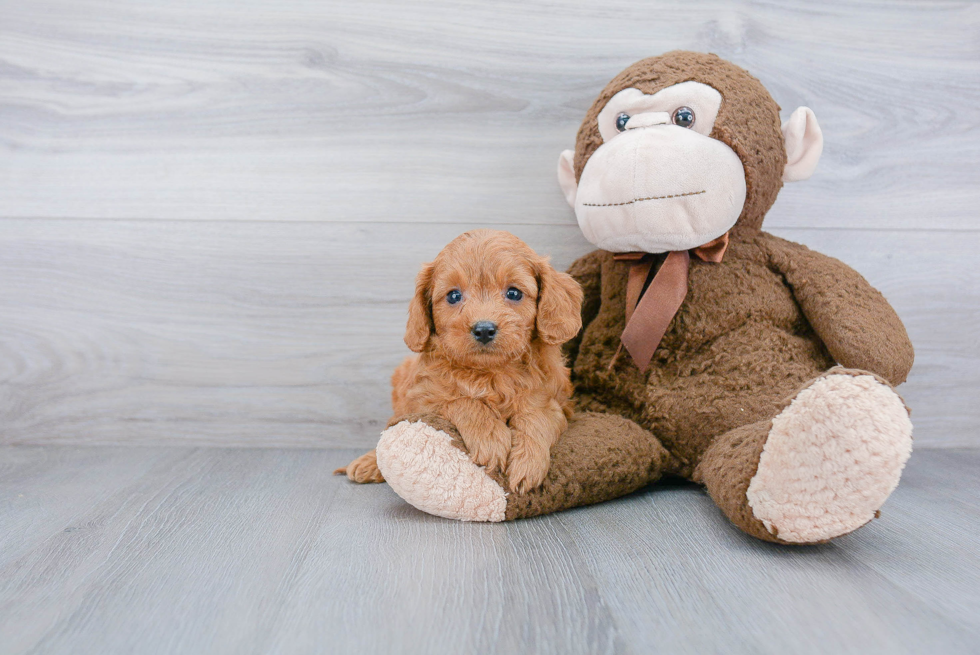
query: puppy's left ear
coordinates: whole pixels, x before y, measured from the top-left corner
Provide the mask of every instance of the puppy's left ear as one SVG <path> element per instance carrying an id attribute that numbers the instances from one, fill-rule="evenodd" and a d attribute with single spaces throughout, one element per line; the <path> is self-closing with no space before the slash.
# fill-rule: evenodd
<path id="1" fill-rule="evenodd" d="M 416 279 L 416 286 L 414 295 L 409 307 L 409 313 L 404 340 L 407 346 L 414 352 L 421 353 L 425 348 L 434 330 L 434 324 L 431 305 L 431 288 L 434 266 L 432 262 L 423 265 Z"/>
<path id="2" fill-rule="evenodd" d="M 544 257 L 537 263 L 538 291 L 536 326 L 539 337 L 546 343 L 552 345 L 561 345 L 577 335 L 582 326 L 581 309 L 583 294 L 581 287 L 570 275 L 555 270 Z"/>

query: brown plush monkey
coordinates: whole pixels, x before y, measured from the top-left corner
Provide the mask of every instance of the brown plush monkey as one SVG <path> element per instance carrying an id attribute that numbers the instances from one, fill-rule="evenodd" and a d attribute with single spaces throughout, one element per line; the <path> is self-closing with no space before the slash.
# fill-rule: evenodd
<path id="1" fill-rule="evenodd" d="M 823 140 L 811 110 L 801 107 L 780 127 L 779 108 L 759 81 L 740 68 L 711 54 L 675 52 L 637 62 L 612 80 L 597 98 L 579 130 L 575 151 L 561 154 L 558 179 L 586 237 L 600 249 L 576 261 L 569 271 L 584 289 L 583 331 L 569 346 L 579 412 L 552 450 L 552 468 L 543 486 L 527 494 L 508 494 L 506 480 L 471 463 L 453 426 L 430 416 L 403 417 L 384 432 L 378 447 L 378 466 L 394 490 L 408 502 L 429 513 L 464 520 L 499 521 L 532 516 L 618 497 L 672 473 L 701 483 L 734 524 L 757 538 L 786 543 L 817 543 L 848 533 L 869 522 L 896 485 L 911 450 L 911 425 L 906 407 L 891 387 L 905 381 L 914 355 L 903 325 L 884 297 L 846 264 L 761 231 L 761 225 L 783 182 L 807 178 L 818 161 Z"/>

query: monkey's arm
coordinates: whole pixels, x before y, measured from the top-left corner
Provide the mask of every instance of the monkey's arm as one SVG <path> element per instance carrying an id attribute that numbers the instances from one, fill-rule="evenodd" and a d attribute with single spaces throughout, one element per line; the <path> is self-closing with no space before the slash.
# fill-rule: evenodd
<path id="1" fill-rule="evenodd" d="M 856 271 L 838 260 L 813 251 L 804 246 L 765 234 L 771 263 L 784 277 L 809 322 L 837 362 L 846 367 L 870 371 L 896 385 L 905 381 L 913 363 L 914 351 L 905 328 L 895 311 L 881 293 L 874 288 Z"/>
<path id="2" fill-rule="evenodd" d="M 601 302 L 601 277 L 602 251 L 594 251 L 574 261 L 567 271 L 582 287 L 584 297 L 581 310 L 582 322 L 582 328 L 576 336 L 564 345 L 563 350 L 568 366 L 572 367 L 577 356 L 583 333 L 588 326 L 598 313 Z"/>

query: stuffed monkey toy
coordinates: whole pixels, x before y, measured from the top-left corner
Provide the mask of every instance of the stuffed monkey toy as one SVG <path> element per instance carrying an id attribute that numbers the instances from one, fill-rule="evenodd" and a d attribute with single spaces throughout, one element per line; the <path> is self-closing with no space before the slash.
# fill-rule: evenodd
<path id="1" fill-rule="evenodd" d="M 501 521 L 534 516 L 622 496 L 670 474 L 700 483 L 734 525 L 756 538 L 787 544 L 818 543 L 846 534 L 870 522 L 896 485 L 911 450 L 912 429 L 907 408 L 892 388 L 905 380 L 913 362 L 913 348 L 899 318 L 883 296 L 844 263 L 760 230 L 783 182 L 809 178 L 820 156 L 823 138 L 812 111 L 800 107 L 781 126 L 778 106 L 761 83 L 746 71 L 714 55 L 677 51 L 636 62 L 612 80 L 594 102 L 578 132 L 575 151 L 564 151 L 559 160 L 559 182 L 586 238 L 599 249 L 573 263 L 569 272 L 583 288 L 582 332 L 565 347 L 573 376 L 577 412 L 552 450 L 551 468 L 543 485 L 524 494 L 511 493 L 505 477 L 472 464 L 454 427 L 434 416 L 398 417 L 385 429 L 377 449 L 378 468 L 398 495 L 424 512 L 460 520 Z"/>

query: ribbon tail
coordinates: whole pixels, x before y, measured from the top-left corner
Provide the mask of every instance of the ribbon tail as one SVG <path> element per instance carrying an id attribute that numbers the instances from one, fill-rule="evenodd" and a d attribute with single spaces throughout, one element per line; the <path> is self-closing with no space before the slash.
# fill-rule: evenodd
<path id="1" fill-rule="evenodd" d="M 688 251 L 674 251 L 669 254 L 633 311 L 620 340 L 641 372 L 645 372 L 670 323 L 687 295 L 690 258 Z"/>

